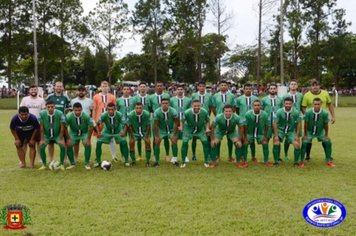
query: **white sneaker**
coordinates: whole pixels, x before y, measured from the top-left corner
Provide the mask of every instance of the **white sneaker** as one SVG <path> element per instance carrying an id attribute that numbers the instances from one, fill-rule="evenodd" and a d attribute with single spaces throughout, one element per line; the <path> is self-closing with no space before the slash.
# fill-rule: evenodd
<path id="1" fill-rule="evenodd" d="M 67 167 L 66 166 L 66 170 L 69 170 L 75 168 L 75 165 L 71 165 Z"/>
<path id="2" fill-rule="evenodd" d="M 170 162 L 173 163 L 177 162 L 177 160 L 178 162 L 177 157 L 172 157 Z"/>
<path id="3" fill-rule="evenodd" d="M 169 156 L 165 156 L 165 159 L 168 163 L 170 161 L 170 157 Z"/>
<path id="4" fill-rule="evenodd" d="M 189 162 L 189 158 L 187 157 L 185 157 L 185 162 Z"/>
<path id="5" fill-rule="evenodd" d="M 112 157 L 112 161 L 116 163 L 119 161 L 117 157 Z M 124 159 L 124 158 L 123 157 L 123 159 Z"/>
<path id="6" fill-rule="evenodd" d="M 204 163 L 204 165 L 207 169 L 208 168 L 210 167 L 209 163 Z"/>
<path id="7" fill-rule="evenodd" d="M 86 170 L 91 170 L 91 168 L 89 164 L 88 164 L 84 166 Z"/>
<path id="8" fill-rule="evenodd" d="M 185 168 L 186 167 L 186 163 L 182 163 L 180 166 L 180 168 Z"/>

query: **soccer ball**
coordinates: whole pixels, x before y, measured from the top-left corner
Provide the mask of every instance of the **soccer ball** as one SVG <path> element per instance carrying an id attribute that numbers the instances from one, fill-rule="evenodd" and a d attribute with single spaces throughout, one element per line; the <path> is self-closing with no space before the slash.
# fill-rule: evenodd
<path id="1" fill-rule="evenodd" d="M 50 170 L 58 170 L 60 165 L 59 161 L 57 160 L 53 160 L 55 161 L 50 162 L 49 167 Z"/>
<path id="2" fill-rule="evenodd" d="M 104 160 L 103 162 L 102 160 L 101 167 L 102 169 L 106 171 L 110 170 L 112 167 L 112 166 L 111 162 Z"/>

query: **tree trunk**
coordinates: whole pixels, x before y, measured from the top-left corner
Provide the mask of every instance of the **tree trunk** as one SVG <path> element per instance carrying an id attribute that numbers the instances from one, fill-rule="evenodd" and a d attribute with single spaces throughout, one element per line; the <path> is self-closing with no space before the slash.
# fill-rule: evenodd
<path id="1" fill-rule="evenodd" d="M 9 3 L 9 9 L 8 7 L 9 12 L 8 19 L 8 34 L 7 47 L 8 51 L 7 60 L 8 64 L 7 69 L 8 85 L 8 89 L 11 89 L 12 77 L 12 14 L 13 12 L 12 3 Z"/>
<path id="2" fill-rule="evenodd" d="M 257 66 L 256 77 L 256 81 L 257 85 L 259 84 L 261 75 L 259 74 L 261 74 L 260 69 L 261 71 L 261 56 L 262 38 L 262 0 L 260 0 L 259 3 L 259 20 L 258 37 L 258 44 L 257 61 Z"/>

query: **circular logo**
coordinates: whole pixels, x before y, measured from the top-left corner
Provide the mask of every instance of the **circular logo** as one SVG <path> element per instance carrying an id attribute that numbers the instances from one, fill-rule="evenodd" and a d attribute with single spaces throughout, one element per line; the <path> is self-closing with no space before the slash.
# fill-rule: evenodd
<path id="1" fill-rule="evenodd" d="M 324 228 L 333 227 L 343 222 L 346 216 L 346 208 L 341 203 L 336 200 L 327 198 L 319 198 L 321 199 L 316 199 L 310 202 L 304 207 L 303 212 L 303 216 L 306 221 L 310 224 L 317 227 Z"/>

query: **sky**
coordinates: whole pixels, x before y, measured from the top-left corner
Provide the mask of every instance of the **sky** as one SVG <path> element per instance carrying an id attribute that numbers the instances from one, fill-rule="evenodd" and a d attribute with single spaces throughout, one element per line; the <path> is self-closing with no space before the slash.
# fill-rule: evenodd
<path id="1" fill-rule="evenodd" d="M 224 4 L 227 6 L 228 10 L 232 12 L 234 16 L 231 22 L 231 27 L 227 32 L 228 38 L 227 43 L 229 48 L 233 49 L 237 44 L 242 45 L 253 45 L 257 43 L 258 27 L 258 4 L 259 0 L 223 0 Z M 348 29 L 356 34 L 356 14 L 351 14 L 356 12 L 356 7 L 355 0 L 337 0 L 337 7 L 346 9 L 346 20 L 353 23 Z M 125 40 L 117 53 L 119 57 L 122 57 L 128 53 L 132 52 L 135 53 L 140 53 L 142 46 L 139 36 L 130 36 L 130 39 Z M 98 0 L 80 0 L 82 1 L 85 14 L 86 14 L 93 9 Z M 206 24 L 203 33 L 216 32 L 216 31 L 211 22 L 212 18 L 211 14 L 208 14 Z M 265 16 L 266 23 L 263 28 L 268 28 L 270 22 L 271 24 L 272 15 L 277 13 L 279 1 L 277 1 L 278 3 L 273 12 Z M 137 0 L 124 0 L 128 5 L 130 10 L 132 11 Z M 268 31 L 267 29 L 263 35 L 268 36 Z"/>

